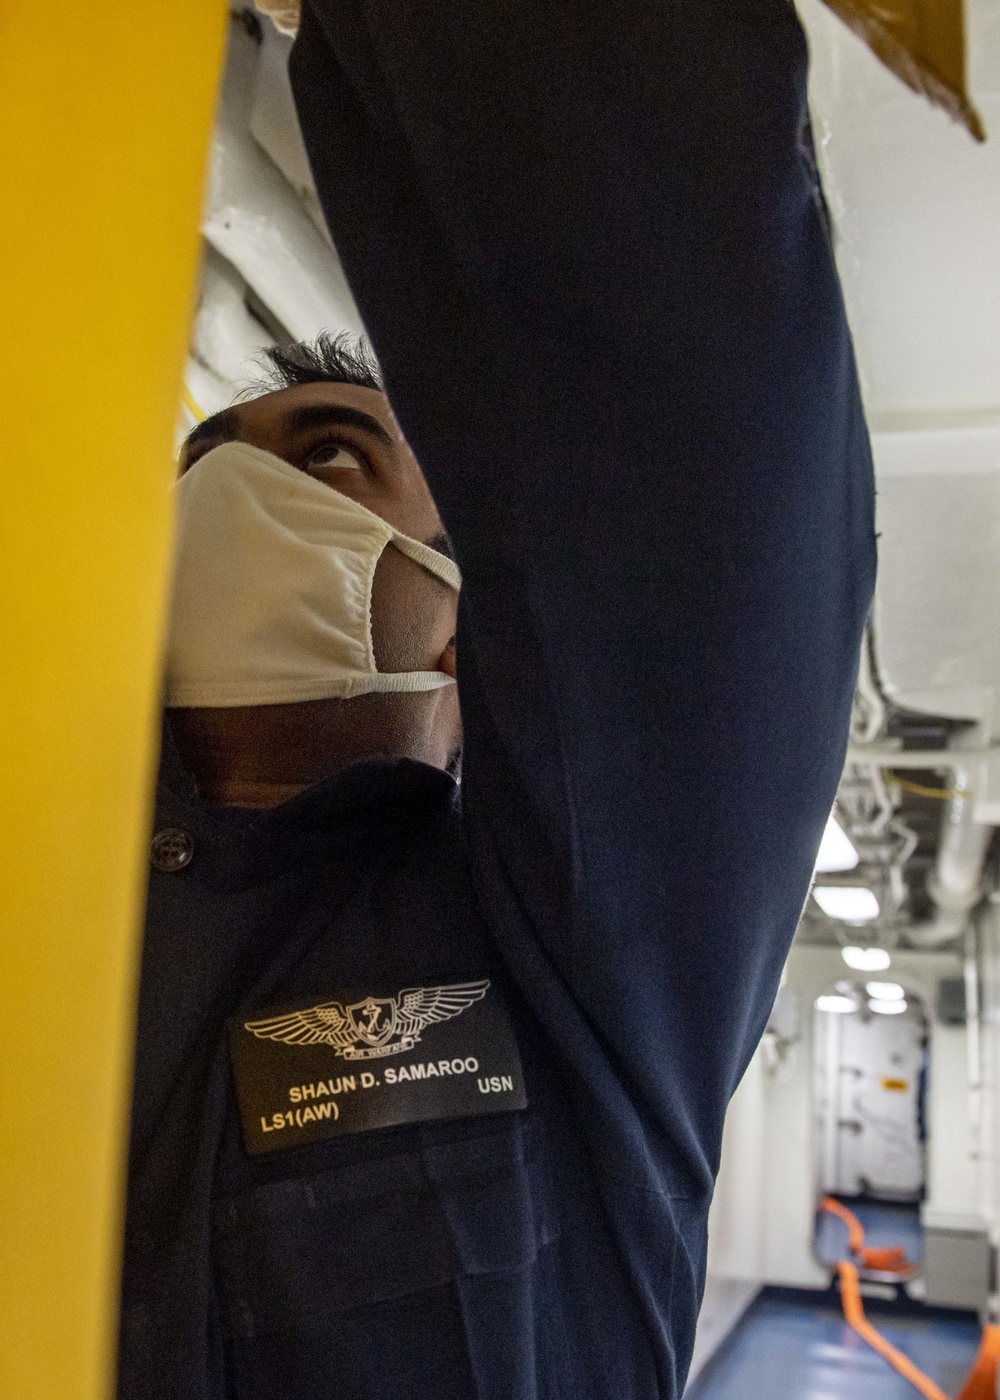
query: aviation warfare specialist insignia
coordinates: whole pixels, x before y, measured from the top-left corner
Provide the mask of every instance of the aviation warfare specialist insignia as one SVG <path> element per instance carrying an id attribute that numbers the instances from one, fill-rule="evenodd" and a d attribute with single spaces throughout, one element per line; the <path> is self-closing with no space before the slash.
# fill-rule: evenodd
<path id="1" fill-rule="evenodd" d="M 503 999 L 488 978 L 442 985 L 406 988 L 388 996 L 379 990 L 345 991 L 306 1007 L 292 1007 L 255 1020 L 235 1019 L 229 1023 L 230 1050 L 247 1150 L 255 1154 L 342 1134 L 421 1121 L 467 1116 L 522 1108 L 527 1104 L 518 1049 Z"/>
<path id="2" fill-rule="evenodd" d="M 335 1054 L 349 1060 L 374 1059 L 409 1050 L 419 1041 L 424 1027 L 456 1016 L 484 997 L 490 985 L 488 980 L 443 986 L 407 989 L 392 997 L 377 998 L 372 996 L 344 1007 L 338 1001 L 329 1001 L 308 1009 L 245 1024 L 245 1028 L 259 1038 L 299 1045 L 323 1042 L 333 1047 Z"/>

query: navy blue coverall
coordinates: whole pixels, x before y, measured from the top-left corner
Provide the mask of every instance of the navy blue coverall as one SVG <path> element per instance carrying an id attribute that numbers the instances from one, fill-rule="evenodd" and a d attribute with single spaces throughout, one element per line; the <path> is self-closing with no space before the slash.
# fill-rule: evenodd
<path id="1" fill-rule="evenodd" d="M 190 864 L 151 875 L 140 1003 L 122 1311 L 120 1393 L 124 1400 L 668 1400 L 682 1392 L 703 1282 L 706 1222 L 726 1106 L 764 1027 L 842 766 L 861 633 L 873 586 L 872 477 L 852 355 L 806 130 L 804 37 L 786 0 L 307 0 L 291 68 L 301 123 L 328 221 L 383 368 L 394 408 L 432 487 L 464 573 L 457 650 L 466 747 L 461 795 L 446 775 L 403 760 L 362 763 L 258 818 L 206 808 L 166 739 L 156 822 L 194 840 Z M 451 985 L 480 977 L 503 989 L 521 1051 L 527 1107 L 385 1127 L 250 1156 L 242 1142 L 224 1025 L 325 1002 L 341 988 Z"/>

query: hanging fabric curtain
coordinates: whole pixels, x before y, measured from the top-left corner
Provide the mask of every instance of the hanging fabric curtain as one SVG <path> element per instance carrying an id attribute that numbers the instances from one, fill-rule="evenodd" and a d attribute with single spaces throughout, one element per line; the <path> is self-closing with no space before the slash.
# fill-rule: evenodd
<path id="1" fill-rule="evenodd" d="M 987 138 L 982 122 L 966 91 L 963 0 L 824 0 L 827 5 L 870 47 L 879 59 L 904 83 L 961 122 L 978 142 Z M 294 36 L 299 24 L 300 0 L 255 0 L 256 9 L 270 18 L 280 32 Z"/>

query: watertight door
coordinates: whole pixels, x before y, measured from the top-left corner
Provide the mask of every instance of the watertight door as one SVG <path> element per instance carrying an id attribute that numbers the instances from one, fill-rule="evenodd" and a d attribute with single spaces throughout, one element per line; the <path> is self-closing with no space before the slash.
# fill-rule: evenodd
<path id="1" fill-rule="evenodd" d="M 133 982 L 158 684 L 158 655 L 168 566 L 170 449 L 196 262 L 198 217 L 225 15 L 223 0 L 103 0 L 99 5 L 3 0 L 0 17 L 0 640 L 0 1394 L 10 1400 L 105 1400 L 110 1392 Z"/>

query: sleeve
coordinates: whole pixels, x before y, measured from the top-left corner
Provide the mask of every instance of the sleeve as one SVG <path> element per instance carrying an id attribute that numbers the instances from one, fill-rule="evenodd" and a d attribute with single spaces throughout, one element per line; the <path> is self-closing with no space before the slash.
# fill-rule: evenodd
<path id="1" fill-rule="evenodd" d="M 874 580 L 872 471 L 852 354 L 807 133 L 805 39 L 787 0 L 407 0 L 310 0 L 292 57 L 293 87 L 322 202 L 400 419 L 431 484 L 464 572 L 458 647 L 465 740 L 463 807 L 478 892 L 507 963 L 626 1160 L 651 1162 L 656 1189 L 703 1195 L 717 1166 L 725 1106 L 761 1034 L 803 903 L 844 757 L 859 646 Z"/>

